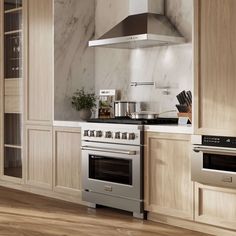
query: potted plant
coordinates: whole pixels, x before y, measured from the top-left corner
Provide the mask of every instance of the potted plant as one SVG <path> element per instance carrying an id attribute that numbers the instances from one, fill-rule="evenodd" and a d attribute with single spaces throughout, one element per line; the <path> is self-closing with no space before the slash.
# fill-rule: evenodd
<path id="1" fill-rule="evenodd" d="M 85 93 L 84 88 L 83 88 L 79 90 L 75 91 L 71 99 L 71 103 L 73 108 L 79 112 L 79 115 L 82 120 L 87 120 L 91 117 L 92 113 L 92 108 L 96 107 L 96 98 L 95 93 Z"/>

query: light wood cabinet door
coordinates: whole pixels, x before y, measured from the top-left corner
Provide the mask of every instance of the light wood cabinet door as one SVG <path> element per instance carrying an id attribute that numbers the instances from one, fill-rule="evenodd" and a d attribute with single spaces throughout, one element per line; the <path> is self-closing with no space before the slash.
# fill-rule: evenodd
<path id="1" fill-rule="evenodd" d="M 34 123 L 39 124 L 40 123 L 50 125 L 53 119 L 53 69 L 54 65 L 53 60 L 53 44 L 54 46 L 53 37 L 53 0 L 29 0 L 28 3 L 27 13 L 28 15 L 26 25 L 27 23 L 28 42 L 26 42 L 28 50 L 27 53 L 27 73 L 28 71 L 26 87 L 27 94 L 26 103 L 27 103 L 26 110 L 26 122 L 34 124 Z"/>
<path id="2" fill-rule="evenodd" d="M 236 230 L 236 190 L 208 186 L 196 183 L 195 186 L 195 220 L 198 222 L 209 224 L 231 229 Z"/>
<path id="3" fill-rule="evenodd" d="M 195 0 L 194 9 L 195 17 L 195 37 L 194 35 L 195 48 L 194 52 L 195 56 L 195 119 L 195 132 L 199 134 L 226 135 L 236 135 L 236 108 L 235 104 L 236 98 L 236 44 L 236 0 Z"/>
<path id="4" fill-rule="evenodd" d="M 164 134 L 148 132 L 147 131 L 145 139 L 145 210 L 155 213 L 187 219 L 193 219 L 193 184 L 191 180 L 190 165 L 190 135 L 172 134 Z"/>
<path id="5" fill-rule="evenodd" d="M 81 186 L 81 137 L 80 128 L 72 128 L 54 127 L 54 190 L 58 192 L 76 194 L 80 194 Z"/>
<path id="6" fill-rule="evenodd" d="M 53 164 L 52 151 L 52 128 L 45 126 L 35 126 L 27 125 L 25 129 L 25 137 L 26 135 L 25 141 L 26 147 L 25 151 L 26 159 L 26 184 L 47 189 L 52 189 L 52 175 L 53 169 L 52 162 Z"/>

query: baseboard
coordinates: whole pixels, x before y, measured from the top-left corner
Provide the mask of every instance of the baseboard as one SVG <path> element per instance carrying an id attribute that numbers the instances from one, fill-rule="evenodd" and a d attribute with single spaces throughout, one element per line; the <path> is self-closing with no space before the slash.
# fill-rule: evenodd
<path id="1" fill-rule="evenodd" d="M 163 215 L 158 214 L 154 213 L 148 213 L 147 218 L 149 220 L 174 226 L 187 229 L 190 230 L 208 234 L 218 236 L 236 236 L 236 231 L 229 230 L 213 226 L 200 223 L 192 221 L 186 220 L 181 219 Z"/>
<path id="2" fill-rule="evenodd" d="M 79 190 L 77 194 L 68 194 L 64 193 L 56 192 L 52 190 L 35 187 L 31 185 L 21 184 L 17 183 L 13 183 L 5 181 L 0 180 L 0 186 L 13 189 L 22 191 L 47 197 L 65 201 L 82 205 L 88 206 L 88 203 L 83 201 L 82 200 L 81 193 Z"/>

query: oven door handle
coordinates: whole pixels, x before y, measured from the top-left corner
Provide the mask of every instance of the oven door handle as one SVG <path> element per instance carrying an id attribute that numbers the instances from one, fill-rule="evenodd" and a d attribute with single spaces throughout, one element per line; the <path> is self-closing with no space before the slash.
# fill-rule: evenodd
<path id="1" fill-rule="evenodd" d="M 103 148 L 88 146 L 82 146 L 81 148 L 82 150 L 91 151 L 103 152 L 112 153 L 119 154 L 132 155 L 136 155 L 136 151 L 132 150 L 123 150 L 117 149 Z"/>
<path id="2" fill-rule="evenodd" d="M 224 155 L 236 155 L 236 149 L 234 148 L 215 147 L 207 146 L 195 146 L 194 148 L 193 146 L 193 151 L 196 152 L 210 153 Z"/>

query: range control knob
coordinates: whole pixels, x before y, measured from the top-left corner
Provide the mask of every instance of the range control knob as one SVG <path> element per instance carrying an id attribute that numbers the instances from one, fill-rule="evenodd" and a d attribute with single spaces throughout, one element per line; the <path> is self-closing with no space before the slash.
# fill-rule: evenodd
<path id="1" fill-rule="evenodd" d="M 126 133 L 122 133 L 122 139 L 127 139 L 127 133 L 125 132 Z"/>
<path id="2" fill-rule="evenodd" d="M 107 131 L 105 134 L 105 138 L 112 138 L 112 132 L 111 131 Z"/>
<path id="3" fill-rule="evenodd" d="M 102 131 L 96 131 L 96 137 L 102 137 Z"/>
<path id="4" fill-rule="evenodd" d="M 84 136 L 89 136 L 89 130 L 84 130 Z"/>
<path id="5" fill-rule="evenodd" d="M 90 129 L 89 136 L 91 137 L 95 137 L 95 131 L 91 130 Z"/>
<path id="6" fill-rule="evenodd" d="M 129 141 L 130 140 L 134 140 L 135 138 L 135 133 L 129 133 L 128 136 Z"/>
<path id="7" fill-rule="evenodd" d="M 115 139 L 120 139 L 121 137 L 120 132 L 115 132 Z"/>

